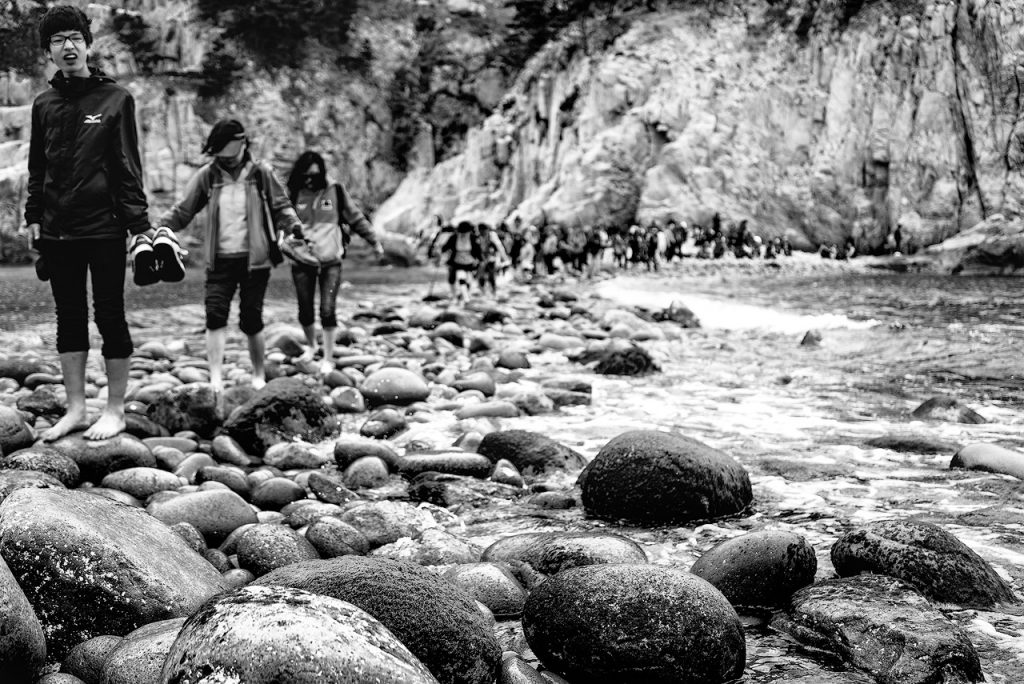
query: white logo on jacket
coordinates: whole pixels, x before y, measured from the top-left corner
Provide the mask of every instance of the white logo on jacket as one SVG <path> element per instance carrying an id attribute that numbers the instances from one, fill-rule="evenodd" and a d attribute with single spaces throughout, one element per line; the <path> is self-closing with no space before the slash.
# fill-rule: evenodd
<path id="1" fill-rule="evenodd" d="M 97 124 L 101 123 L 100 119 L 103 114 L 95 114 L 91 115 L 86 115 L 84 122 L 86 124 Z"/>

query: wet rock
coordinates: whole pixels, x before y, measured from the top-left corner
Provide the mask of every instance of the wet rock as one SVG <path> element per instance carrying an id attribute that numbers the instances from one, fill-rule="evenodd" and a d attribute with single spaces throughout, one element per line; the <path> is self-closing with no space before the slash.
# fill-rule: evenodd
<path id="1" fill-rule="evenodd" d="M 670 306 L 660 311 L 653 314 L 653 320 L 661 322 L 673 322 L 684 328 L 694 329 L 702 327 L 699 320 L 695 314 L 684 304 L 678 301 L 673 301 Z"/>
<path id="2" fill-rule="evenodd" d="M 120 434 L 106 440 L 87 440 L 82 437 L 82 433 L 76 433 L 62 438 L 52 443 L 51 447 L 60 453 L 72 459 L 78 465 L 83 480 L 98 483 L 108 474 L 131 467 L 156 467 L 156 460 L 149 448 L 137 438 L 126 434 Z"/>
<path id="3" fill-rule="evenodd" d="M 253 573 L 254 577 L 260 577 L 275 569 L 300 561 L 318 559 L 319 555 L 314 547 L 305 537 L 289 527 L 275 524 L 257 524 L 245 530 L 238 540 L 237 553 L 239 566 Z"/>
<path id="4" fill-rule="evenodd" d="M 541 533 L 536 532 L 514 535 L 497 540 L 483 552 L 482 561 L 523 562 L 539 572 L 549 575 L 571 568 L 599 564 L 636 564 L 648 562 L 647 555 L 640 546 L 628 538 L 615 534 L 596 532 L 569 532 Z"/>
<path id="5" fill-rule="evenodd" d="M 897 432 L 883 435 L 865 440 L 865 445 L 870 447 L 887 449 L 901 453 L 913 453 L 926 454 L 947 453 L 956 449 L 954 444 L 933 438 L 929 436 L 910 432 Z"/>
<path id="6" fill-rule="evenodd" d="M 497 684 L 549 684 L 550 680 L 545 678 L 514 651 L 504 653 L 501 663 L 497 680 Z"/>
<path id="7" fill-rule="evenodd" d="M 334 461 L 330 453 L 318 453 L 311 444 L 300 442 L 286 442 L 272 445 L 267 449 L 263 456 L 263 463 L 281 470 L 302 469 L 317 469 Z"/>
<path id="8" fill-rule="evenodd" d="M 477 449 L 479 454 L 488 458 L 493 464 L 502 459 L 509 461 L 525 476 L 538 475 L 549 470 L 579 469 L 586 465 L 586 460 L 581 454 L 541 434 L 522 430 L 506 430 L 493 432 L 486 434 Z"/>
<path id="9" fill-rule="evenodd" d="M 354 604 L 379 620 L 428 668 L 441 684 L 491 684 L 500 658 L 500 650 L 491 629 L 470 597 L 446 580 L 425 569 L 405 562 L 358 556 L 347 556 L 330 560 L 310 561 L 279 569 L 257 580 L 258 585 L 283 585 L 316 592 Z"/>
<path id="10" fill-rule="evenodd" d="M 305 352 L 304 345 L 306 341 L 305 334 L 301 328 L 291 325 L 280 323 L 268 325 L 264 332 L 266 348 L 270 350 L 275 348 L 287 356 L 293 358 L 301 356 Z"/>
<path id="11" fill-rule="evenodd" d="M 45 445 L 41 444 L 20 450 L 0 459 L 0 469 L 7 469 L 43 472 L 59 480 L 65 487 L 72 488 L 78 485 L 80 481 L 80 470 L 78 466 L 72 459 Z"/>
<path id="12" fill-rule="evenodd" d="M 370 407 L 378 407 L 386 404 L 403 406 L 427 399 L 430 393 L 429 387 L 420 375 L 404 368 L 386 367 L 372 373 L 367 377 L 359 388 Z"/>
<path id="13" fill-rule="evenodd" d="M 544 393 L 552 402 L 555 408 L 562 408 L 568 406 L 589 406 L 592 402 L 592 396 L 590 393 L 578 392 L 555 388 L 545 388 Z"/>
<path id="14" fill-rule="evenodd" d="M 444 508 L 448 507 L 451 503 L 448 486 L 444 482 L 430 481 L 419 481 L 415 482 L 411 482 L 407 488 L 407 495 L 411 501 L 429 503 Z"/>
<path id="15" fill-rule="evenodd" d="M 286 523 L 296 529 L 309 525 L 326 516 L 341 516 L 342 508 L 336 505 L 318 501 L 313 499 L 302 499 L 284 507 L 280 512 L 286 516 Z"/>
<path id="16" fill-rule="evenodd" d="M 187 522 L 194 526 L 211 542 L 218 542 L 226 538 L 230 533 L 243 525 L 257 522 L 256 515 L 248 504 L 237 494 L 227 489 L 190 492 L 164 500 L 151 502 L 146 510 L 150 515 L 169 526 L 179 522 Z"/>
<path id="17" fill-rule="evenodd" d="M 633 343 L 614 344 L 614 339 L 608 344 L 593 344 L 581 353 L 571 356 L 570 360 L 583 364 L 594 364 L 594 372 L 605 375 L 619 375 L 638 376 L 660 371 L 659 367 L 645 349 Z"/>
<path id="18" fill-rule="evenodd" d="M 195 478 L 196 485 L 208 482 L 219 482 L 243 498 L 248 498 L 251 492 L 251 486 L 242 469 L 232 466 L 204 466 L 197 471 Z"/>
<path id="19" fill-rule="evenodd" d="M 888 575 L 902 580 L 931 600 L 969 606 L 992 607 L 1000 603 L 1019 603 L 1012 589 L 987 562 L 955 537 L 936 525 L 910 519 L 906 520 L 885 520 L 867 524 L 842 536 L 832 547 L 831 557 L 837 573 L 842 577 L 871 573 Z"/>
<path id="20" fill-rule="evenodd" d="M 306 498 L 306 490 L 290 479 L 282 477 L 273 477 L 256 485 L 251 492 L 250 499 L 253 504 L 262 509 L 276 511 L 291 503 Z"/>
<path id="21" fill-rule="evenodd" d="M 1003 474 L 1024 479 L 1024 453 L 994 444 L 979 443 L 965 446 L 955 453 L 949 465 L 950 469 L 958 468 Z"/>
<path id="22" fill-rule="evenodd" d="M 275 378 L 232 414 L 224 425 L 225 430 L 248 453 L 262 455 L 271 444 L 299 439 L 312 443 L 317 443 L 328 437 L 336 428 L 336 422 L 331 412 L 318 394 L 297 378 Z"/>
<path id="23" fill-rule="evenodd" d="M 404 503 L 391 501 L 376 501 L 354 506 L 341 515 L 341 519 L 359 530 L 367 539 L 371 548 L 394 542 L 403 537 L 415 537 L 428 528 L 438 526 L 432 516 L 427 512 Z"/>
<path id="24" fill-rule="evenodd" d="M 158 491 L 175 490 L 183 484 L 177 475 L 155 468 L 137 467 L 116 471 L 103 478 L 101 486 L 119 490 L 127 493 L 139 499 L 145 499 Z"/>
<path id="25" fill-rule="evenodd" d="M 5 562 L 0 558 L 0 648 L 0 671 L 8 682 L 32 682 L 39 675 L 46 659 L 46 645 L 42 626 L 32 606 Z"/>
<path id="26" fill-rule="evenodd" d="M 186 542 L 188 546 L 201 555 L 204 555 L 207 550 L 207 545 L 205 539 L 200 531 L 192 525 L 186 522 L 180 522 L 168 527 Z"/>
<path id="27" fill-rule="evenodd" d="M 31 356 L 14 356 L 8 357 L 0 356 L 0 378 L 10 378 L 16 381 L 19 385 L 23 385 L 26 379 L 33 374 L 38 373 L 57 374 L 57 368 L 37 357 Z"/>
<path id="28" fill-rule="evenodd" d="M 492 481 L 520 488 L 526 485 L 522 476 L 514 464 L 505 459 L 498 459 L 495 463 L 490 478 Z"/>
<path id="29" fill-rule="evenodd" d="M 167 429 L 151 420 L 147 416 L 132 412 L 128 412 L 125 416 L 126 428 L 127 433 L 141 439 L 167 435 L 169 434 Z"/>
<path id="30" fill-rule="evenodd" d="M 307 483 L 308 487 L 319 500 L 329 503 L 340 505 L 359 498 L 357 494 L 345 488 L 341 474 L 325 472 L 315 472 L 310 474 Z"/>
<path id="31" fill-rule="evenodd" d="M 371 413 L 360 428 L 360 436 L 376 439 L 387 439 L 396 435 L 405 430 L 408 425 L 405 416 L 395 409 L 391 408 L 382 408 Z"/>
<path id="32" fill-rule="evenodd" d="M 577 506 L 577 500 L 571 493 L 565 492 L 549 491 L 532 495 L 523 499 L 523 503 L 548 510 L 565 510 Z"/>
<path id="33" fill-rule="evenodd" d="M 337 517 L 322 517 L 310 525 L 306 532 L 306 537 L 322 558 L 332 558 L 347 555 L 366 555 L 369 551 L 370 545 L 365 535 L 356 528 Z"/>
<path id="34" fill-rule="evenodd" d="M 38 417 L 43 417 L 53 421 L 64 415 L 66 411 L 66 404 L 64 392 L 60 391 L 56 385 L 45 384 L 37 388 L 30 394 L 20 397 L 16 403 L 17 409 L 31 414 Z"/>
<path id="35" fill-rule="evenodd" d="M 149 406 L 148 417 L 156 423 L 164 426 L 172 433 L 184 430 L 192 430 L 204 438 L 212 438 L 216 429 L 221 425 L 221 419 L 217 407 L 217 398 L 212 385 L 205 383 L 191 383 L 175 387 L 163 393 Z"/>
<path id="36" fill-rule="evenodd" d="M 31 446 L 34 440 L 34 436 L 29 426 L 19 412 L 13 408 L 0 404 L 0 455 L 12 453 Z"/>
<path id="37" fill-rule="evenodd" d="M 420 565 L 445 565 L 477 562 L 480 558 L 480 548 L 439 528 L 430 528 L 425 530 L 415 538 L 402 538 L 393 543 L 382 546 L 371 552 L 370 556 L 410 562 Z"/>
<path id="38" fill-rule="evenodd" d="M 334 455 L 335 461 L 340 468 L 346 468 L 357 460 L 364 457 L 376 457 L 382 459 L 388 466 L 389 470 L 395 470 L 399 458 L 398 454 L 388 444 L 372 439 L 362 439 L 349 436 L 338 439 L 334 447 Z"/>
<path id="39" fill-rule="evenodd" d="M 522 412 L 528 415 L 542 415 L 553 412 L 555 409 L 554 401 L 541 391 L 527 391 L 517 393 L 510 397 L 510 401 Z"/>
<path id="40" fill-rule="evenodd" d="M 833 653 L 854 666 L 869 673 L 879 682 L 897 684 L 929 684 L 933 682 L 979 682 L 984 680 L 977 654 L 969 639 L 960 629 L 909 586 L 891 577 L 864 575 L 864 576 L 825 581 L 798 591 L 792 598 L 792 610 L 786 615 L 781 614 L 772 621 L 772 628 L 791 635 L 804 644 Z"/>
<path id="41" fill-rule="evenodd" d="M 702 555 L 691 568 L 691 572 L 712 584 L 737 608 L 769 608 L 787 605 L 792 594 L 799 589 L 813 583 L 817 567 L 814 548 L 800 535 L 780 530 L 760 530 L 729 539 L 718 544 Z"/>
<path id="42" fill-rule="evenodd" d="M 16 491 L 24 489 L 39 489 L 50 488 L 65 489 L 64 485 L 58 480 L 47 473 L 33 470 L 0 470 L 0 502 L 4 501 Z"/>
<path id="43" fill-rule="evenodd" d="M 409 479 L 420 473 L 431 471 L 452 475 L 458 475 L 481 478 L 488 478 L 493 468 L 493 463 L 483 455 L 468 452 L 452 451 L 439 451 L 435 452 L 419 452 L 403 456 L 398 462 L 398 472 Z"/>
<path id="44" fill-rule="evenodd" d="M 83 641 L 72 648 L 61 664 L 61 672 L 68 673 L 79 678 L 87 684 L 102 681 L 102 668 L 108 656 L 122 641 L 123 637 L 114 635 L 100 635 Z"/>
<path id="45" fill-rule="evenodd" d="M 380 458 L 373 456 L 367 456 L 357 460 L 347 467 L 344 474 L 345 485 L 353 489 L 378 487 L 387 483 L 389 475 L 387 464 Z"/>
<path id="46" fill-rule="evenodd" d="M 912 412 L 913 417 L 922 420 L 934 420 L 970 424 L 982 424 L 988 422 L 985 418 L 970 408 L 963 405 L 955 398 L 944 396 L 936 396 L 925 401 Z"/>
<path id="47" fill-rule="evenodd" d="M 195 452 L 198 448 L 198 443 L 193 439 L 175 436 L 160 437 L 148 438 L 142 441 L 146 446 L 152 450 L 159 448 L 169 448 L 187 454 Z"/>
<path id="48" fill-rule="evenodd" d="M 323 682 L 350 684 L 373 681 L 382 684 L 437 684 L 435 680 L 404 644 L 377 620 L 353 605 L 324 595 L 281 586 L 249 586 L 210 600 L 185 624 L 167 655 L 162 681 L 176 682 L 223 681 L 258 682 L 286 682 L 290 684 L 319 684 Z"/>
<path id="49" fill-rule="evenodd" d="M 494 395 L 496 389 L 496 385 L 492 376 L 486 372 L 480 371 L 461 376 L 450 384 L 452 387 L 460 392 L 470 390 L 476 390 L 481 392 L 486 398 Z"/>
<path id="50" fill-rule="evenodd" d="M 638 430 L 625 433 L 610 440 L 601 450 L 581 477 L 582 498 L 587 514 L 606 519 L 622 519 L 644 524 L 670 524 L 721 517 L 742 512 L 752 501 L 751 485 L 746 470 L 728 455 L 697 440 L 679 435 L 650 430 Z"/>
<path id="51" fill-rule="evenodd" d="M 470 404 L 461 408 L 456 411 L 455 415 L 459 420 L 463 420 L 475 418 L 512 418 L 520 416 L 520 411 L 517 405 L 510 401 L 500 401 L 490 401 Z"/>
<path id="52" fill-rule="evenodd" d="M 189 614 L 205 600 L 224 588 L 219 574 L 170 529 L 141 510 L 118 505 L 103 498 L 72 491 L 32 489 L 15 492 L 0 507 L 0 552 L 42 619 L 49 657 L 60 660 L 74 644 L 101 634 L 123 635 L 149 622 Z"/>
<path id="53" fill-rule="evenodd" d="M 191 483 L 195 482 L 199 472 L 208 467 L 212 467 L 216 466 L 216 462 L 208 455 L 204 453 L 195 453 L 188 456 L 177 465 L 173 470 L 174 474 L 186 479 Z M 158 447 L 158 452 L 162 449 L 168 449 L 165 447 Z"/>
<path id="54" fill-rule="evenodd" d="M 333 405 L 338 412 L 343 413 L 361 413 L 366 411 L 366 402 L 362 393 L 354 387 L 337 387 L 331 391 L 329 395 Z"/>
<path id="55" fill-rule="evenodd" d="M 104 684 L 159 684 L 164 663 L 171 646 L 185 622 L 185 618 L 181 617 L 155 622 L 144 626 L 128 634 L 112 649 L 104 663 L 100 682 Z"/>
<path id="56" fill-rule="evenodd" d="M 549 578 L 530 593 L 524 606 L 523 629 L 531 648 L 546 666 L 565 675 L 570 681 L 631 683 L 698 684 L 722 683 L 742 676 L 745 663 L 745 638 L 739 618 L 724 597 L 707 582 L 683 570 L 646 565 L 606 565 L 572 568 Z"/>
<path id="57" fill-rule="evenodd" d="M 531 365 L 525 352 L 514 350 L 505 350 L 500 353 L 495 365 L 500 368 L 513 370 L 520 369 L 530 369 Z"/>
<path id="58" fill-rule="evenodd" d="M 212 455 L 218 462 L 243 467 L 248 466 L 250 461 L 249 456 L 237 441 L 226 435 L 217 435 L 212 441 L 211 445 Z"/>
<path id="59" fill-rule="evenodd" d="M 436 326 L 432 332 L 431 337 L 441 339 L 446 341 L 457 347 L 462 347 L 465 341 L 465 337 L 463 329 L 461 325 L 454 321 L 445 321 Z"/>
<path id="60" fill-rule="evenodd" d="M 808 330 L 801 339 L 799 345 L 803 347 L 819 347 L 823 340 L 822 334 L 816 330 Z"/>
<path id="61" fill-rule="evenodd" d="M 527 592 L 510 570 L 506 564 L 486 562 L 470 562 L 454 566 L 445 571 L 444 577 L 465 591 L 476 600 L 482 602 L 497 618 L 512 618 L 521 615 L 526 598 Z"/>

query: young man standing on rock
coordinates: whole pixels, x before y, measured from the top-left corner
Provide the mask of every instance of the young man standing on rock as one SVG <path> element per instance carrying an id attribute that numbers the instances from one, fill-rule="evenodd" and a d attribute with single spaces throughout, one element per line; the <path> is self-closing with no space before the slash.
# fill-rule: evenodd
<path id="1" fill-rule="evenodd" d="M 124 400 L 133 345 L 125 318 L 124 291 L 127 234 L 150 233 L 147 199 L 144 194 L 133 97 L 129 92 L 87 65 L 92 38 L 88 19 L 81 10 L 70 6 L 52 6 L 39 21 L 40 45 L 58 69 L 50 83 L 52 87 L 37 97 L 32 106 L 28 193 L 25 214 L 27 231 L 41 255 L 39 276 L 50 281 L 57 317 L 57 345 L 68 402 L 66 414 L 41 437 L 49 442 L 86 427 L 84 438 L 95 440 L 110 438 L 125 429 Z M 106 407 L 97 421 L 89 426 L 85 396 L 86 368 L 89 347 L 87 281 L 90 275 L 96 324 L 103 339 L 102 351 L 108 378 Z"/>

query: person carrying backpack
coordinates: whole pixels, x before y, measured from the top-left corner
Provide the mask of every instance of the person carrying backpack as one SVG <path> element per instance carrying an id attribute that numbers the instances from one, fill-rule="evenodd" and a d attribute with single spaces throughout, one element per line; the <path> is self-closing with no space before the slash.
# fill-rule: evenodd
<path id="1" fill-rule="evenodd" d="M 490 286 L 492 296 L 496 296 L 496 278 L 498 270 L 509 262 L 506 250 L 498 234 L 486 222 L 478 225 L 479 232 L 478 237 L 480 245 L 481 256 L 477 274 L 478 283 L 482 293 L 486 294 L 487 286 Z"/>
<path id="2" fill-rule="evenodd" d="M 337 332 L 336 299 L 341 282 L 342 262 L 350 239 L 349 226 L 373 248 L 378 258 L 383 258 L 384 250 L 370 223 L 341 184 L 328 179 L 324 157 L 313 151 L 306 151 L 299 156 L 292 168 L 286 184 L 291 202 L 303 227 L 284 240 L 282 250 L 292 263 L 291 268 L 298 306 L 298 319 L 311 350 L 317 348 L 314 311 L 315 294 L 318 287 L 320 294 L 319 316 L 323 331 L 323 354 L 319 369 L 323 375 L 334 369 L 334 345 Z"/>
<path id="3" fill-rule="evenodd" d="M 482 251 L 480 242 L 472 223 L 463 220 L 457 225 L 456 229 L 446 240 L 441 248 L 442 256 L 446 258 L 448 267 L 448 282 L 452 301 L 463 301 L 467 298 L 470 285 L 470 279 L 476 272 L 482 259 Z"/>

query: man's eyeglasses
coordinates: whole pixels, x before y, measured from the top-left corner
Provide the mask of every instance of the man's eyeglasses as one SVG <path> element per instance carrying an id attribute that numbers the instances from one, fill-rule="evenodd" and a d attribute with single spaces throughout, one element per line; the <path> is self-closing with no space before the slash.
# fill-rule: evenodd
<path id="1" fill-rule="evenodd" d="M 80 46 L 85 44 L 85 37 L 79 33 L 65 36 L 55 35 L 51 37 L 49 43 L 52 48 L 62 48 L 67 41 L 71 41 L 74 45 Z"/>

